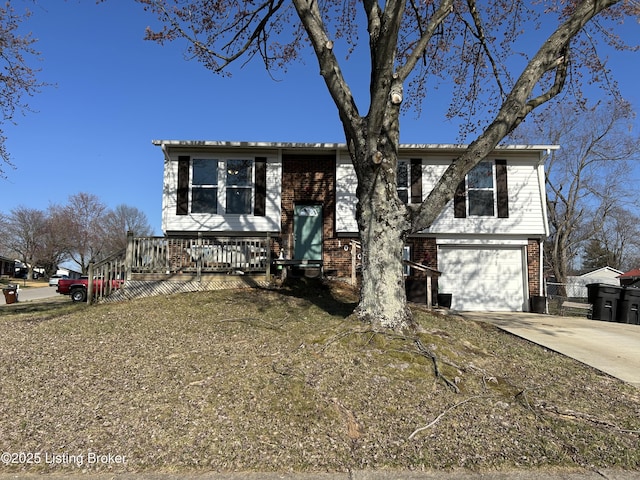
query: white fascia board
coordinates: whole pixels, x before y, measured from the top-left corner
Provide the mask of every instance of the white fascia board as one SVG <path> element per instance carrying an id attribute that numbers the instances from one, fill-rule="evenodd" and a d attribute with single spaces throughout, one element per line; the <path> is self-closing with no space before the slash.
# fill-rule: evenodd
<path id="1" fill-rule="evenodd" d="M 347 145 L 343 143 L 331 143 L 275 142 L 227 141 L 188 140 L 152 140 L 153 145 L 171 148 L 187 148 L 208 147 L 261 149 L 265 148 L 291 150 L 347 150 Z M 469 147 L 465 144 L 399 144 L 399 154 L 419 151 L 460 152 Z M 492 152 L 538 152 L 542 155 L 560 147 L 556 145 L 499 145 Z"/>

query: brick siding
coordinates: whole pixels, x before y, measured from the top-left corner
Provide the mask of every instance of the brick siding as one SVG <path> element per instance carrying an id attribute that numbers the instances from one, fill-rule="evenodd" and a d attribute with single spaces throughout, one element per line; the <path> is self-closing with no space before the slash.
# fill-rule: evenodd
<path id="1" fill-rule="evenodd" d="M 540 242 L 536 239 L 529 239 L 527 247 L 527 264 L 528 276 L 529 296 L 535 296 L 540 295 Z"/>
<path id="2" fill-rule="evenodd" d="M 410 237 L 405 243 L 410 246 L 411 256 L 410 260 L 417 263 L 420 263 L 434 269 L 438 269 L 437 260 L 437 246 L 435 238 L 423 237 Z"/>
<path id="3" fill-rule="evenodd" d="M 350 241 L 358 238 L 338 237 L 335 231 L 335 204 L 336 172 L 335 157 L 331 155 L 303 155 L 283 155 L 282 214 L 281 220 L 282 232 L 280 237 L 273 238 L 273 255 L 278 256 L 282 251 L 287 258 L 293 258 L 293 235 L 294 205 L 299 204 L 318 204 L 323 206 L 323 257 L 325 273 L 342 277 L 350 277 L 352 269 L 352 255 Z M 432 268 L 438 269 L 437 247 L 435 237 L 411 237 L 405 243 L 411 247 L 411 261 L 424 264 Z M 529 295 L 540 295 L 540 242 L 536 239 L 529 239 L 527 249 L 527 262 Z"/>
<path id="4" fill-rule="evenodd" d="M 335 175 L 336 167 L 334 155 L 284 155 L 283 160 L 282 199 L 282 215 L 281 219 L 282 231 L 281 237 L 274 239 L 274 254 L 279 255 L 282 250 L 286 258 L 292 258 L 294 250 L 293 237 L 294 208 L 296 204 L 318 204 L 323 206 L 323 251 L 324 269 L 326 273 L 334 272 L 340 276 L 349 276 L 351 271 L 351 250 L 345 250 L 344 246 L 349 244 L 349 238 L 337 238 L 335 231 Z"/>

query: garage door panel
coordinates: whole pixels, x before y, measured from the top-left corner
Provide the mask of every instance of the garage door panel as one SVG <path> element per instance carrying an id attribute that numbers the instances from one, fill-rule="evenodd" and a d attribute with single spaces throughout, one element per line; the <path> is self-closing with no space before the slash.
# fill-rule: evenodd
<path id="1" fill-rule="evenodd" d="M 523 264 L 522 259 L 523 253 L 521 248 L 493 247 L 489 248 L 441 247 L 438 256 L 438 262 L 442 275 L 439 280 L 439 291 L 445 293 L 453 293 L 452 308 L 457 310 L 478 311 L 523 311 L 525 301 L 524 288 Z"/>

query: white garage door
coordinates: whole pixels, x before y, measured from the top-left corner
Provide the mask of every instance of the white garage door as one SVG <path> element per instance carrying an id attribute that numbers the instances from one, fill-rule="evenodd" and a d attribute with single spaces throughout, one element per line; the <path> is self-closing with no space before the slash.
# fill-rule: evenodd
<path id="1" fill-rule="evenodd" d="M 442 273 L 439 282 L 439 293 L 452 293 L 452 309 L 463 311 L 523 311 L 526 302 L 525 289 L 526 276 L 523 265 L 523 247 L 455 247 L 441 246 L 438 252 L 438 268 Z"/>

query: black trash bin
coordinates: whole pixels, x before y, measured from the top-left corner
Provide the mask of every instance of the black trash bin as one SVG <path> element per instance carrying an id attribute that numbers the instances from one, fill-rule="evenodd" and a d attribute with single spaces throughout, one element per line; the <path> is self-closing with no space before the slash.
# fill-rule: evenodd
<path id="1" fill-rule="evenodd" d="M 640 325 L 640 288 L 628 287 L 623 290 L 622 298 L 619 305 L 618 318 L 618 322 L 631 324 Z"/>
<path id="2" fill-rule="evenodd" d="M 546 302 L 547 298 L 544 296 L 531 296 L 530 301 L 530 308 L 531 312 L 541 314 L 546 314 Z"/>
<path id="3" fill-rule="evenodd" d="M 3 292 L 5 299 L 5 303 L 8 304 L 12 304 L 17 302 L 18 300 L 18 285 L 10 284 L 8 284 L 4 289 L 3 287 Z"/>
<path id="4" fill-rule="evenodd" d="M 622 287 L 600 283 L 598 284 L 590 284 L 586 285 L 588 292 L 588 301 L 593 305 L 592 312 L 592 319 L 613 322 L 617 321 L 617 313 L 620 300 L 623 291 Z"/>
<path id="5" fill-rule="evenodd" d="M 438 293 L 437 296 L 437 302 L 439 307 L 444 308 L 450 309 L 452 304 L 452 294 L 448 293 Z"/>

